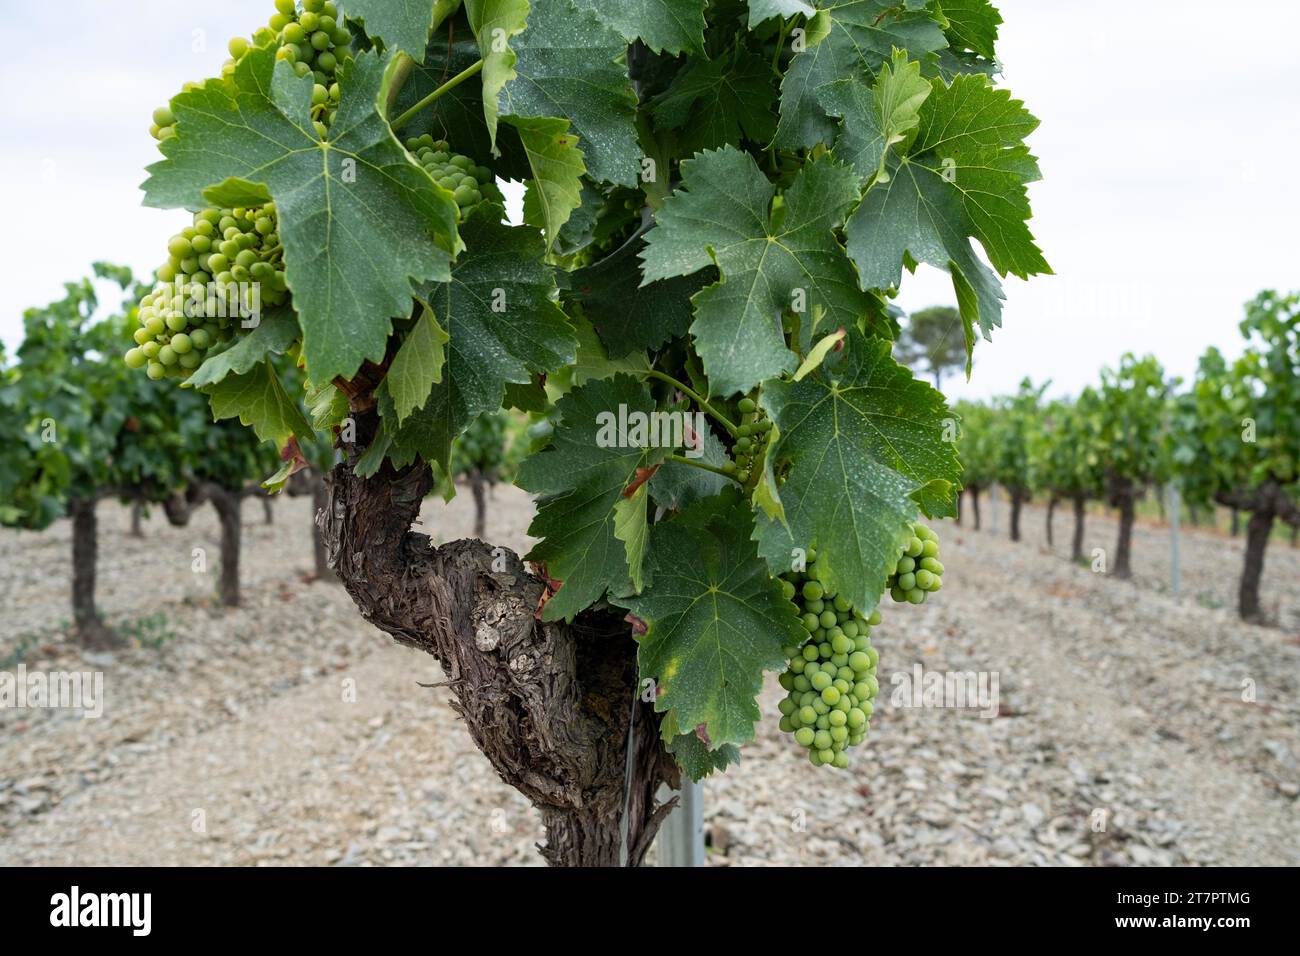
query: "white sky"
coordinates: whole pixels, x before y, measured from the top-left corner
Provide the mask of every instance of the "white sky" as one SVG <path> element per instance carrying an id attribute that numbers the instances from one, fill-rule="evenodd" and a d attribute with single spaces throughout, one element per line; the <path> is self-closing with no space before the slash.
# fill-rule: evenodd
<path id="1" fill-rule="evenodd" d="M 978 351 L 973 382 L 945 382 L 950 397 L 981 396 L 1012 390 L 1022 376 L 1054 380 L 1053 394 L 1076 391 L 1124 351 L 1154 352 L 1172 373 L 1189 376 L 1203 348 L 1214 343 L 1235 355 L 1242 304 L 1262 287 L 1300 288 L 1300 95 L 1300 1 L 1239 0 L 1230 7 L 1201 0 L 1002 0 L 1004 81 L 1043 122 L 1031 140 L 1046 178 L 1031 188 L 1035 233 L 1058 275 L 1024 282 L 1008 279 L 1004 329 Z M 162 259 L 166 239 L 187 221 L 186 213 L 143 208 L 137 187 L 157 153 L 148 131 L 150 114 L 186 81 L 216 74 L 229 36 L 248 34 L 274 11 L 270 0 L 60 0 L 0 0 L 7 40 L 0 70 L 0 195 L 6 215 L 0 234 L 0 336 L 11 350 L 20 338 L 22 309 L 59 297 L 63 282 L 86 274 L 95 259 L 126 263 L 143 275 Z M 906 279 L 899 302 L 907 310 L 953 300 L 946 275 L 929 271 Z"/>

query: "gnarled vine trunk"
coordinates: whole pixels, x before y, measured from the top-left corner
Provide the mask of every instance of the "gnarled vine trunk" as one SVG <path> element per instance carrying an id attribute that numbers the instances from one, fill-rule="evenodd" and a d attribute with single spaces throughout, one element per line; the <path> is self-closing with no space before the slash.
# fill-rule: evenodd
<path id="1" fill-rule="evenodd" d="M 352 456 L 328 476 L 329 501 L 318 517 L 331 564 L 364 617 L 402 643 L 428 652 L 440 662 L 469 733 L 503 778 L 538 807 L 548 834 L 541 852 L 551 865 L 586 866 L 640 865 L 673 801 L 656 806 L 655 795 L 661 783 L 678 784 L 678 769 L 661 745 L 654 706 L 637 698 L 636 645 L 627 622 L 612 614 L 588 612 L 571 624 L 541 622 L 536 615 L 545 587 L 514 554 L 473 539 L 433 547 L 427 536 L 410 530 L 432 481 L 428 466 L 415 465 L 396 472 L 387 463 L 370 479 L 354 474 Z M 357 431 L 374 430 L 373 412 L 362 413 Z M 625 844 L 620 824 L 627 820 Z"/>
<path id="2" fill-rule="evenodd" d="M 315 576 L 317 580 L 336 581 L 337 579 L 329 564 L 328 555 L 323 533 L 318 524 L 318 516 L 329 504 L 329 493 L 325 477 L 321 475 L 313 469 L 311 483 L 312 505 L 312 533 Z"/>
<path id="3" fill-rule="evenodd" d="M 1009 489 L 1011 517 L 1010 522 L 1010 539 L 1014 542 L 1020 541 L 1020 520 L 1022 505 L 1028 496 L 1019 489 Z"/>
<path id="4" fill-rule="evenodd" d="M 976 485 L 972 485 L 968 488 L 970 495 L 974 530 L 981 530 L 981 520 L 979 496 L 980 491 L 980 487 Z"/>
<path id="5" fill-rule="evenodd" d="M 1076 494 L 1073 498 L 1074 522 L 1074 529 L 1071 553 L 1071 560 L 1076 562 L 1083 561 L 1083 544 L 1085 527 L 1086 507 L 1086 498 L 1081 494 Z"/>
<path id="6" fill-rule="evenodd" d="M 100 648 L 114 645 L 119 641 L 98 614 L 95 597 L 97 553 L 97 538 L 96 497 L 70 497 L 67 504 L 67 511 L 72 523 L 72 603 L 78 639 L 83 647 Z"/>
<path id="7" fill-rule="evenodd" d="M 1053 545 L 1053 524 L 1054 514 L 1058 501 L 1057 497 L 1053 495 L 1049 497 L 1046 519 L 1046 543 L 1050 549 Z"/>
<path id="8" fill-rule="evenodd" d="M 1268 480 L 1252 491 L 1217 495 L 1218 502 L 1232 508 L 1234 512 L 1245 511 L 1251 514 L 1247 524 L 1244 565 L 1239 585 L 1238 605 L 1240 618 L 1249 621 L 1261 621 L 1263 617 L 1259 593 L 1267 546 L 1275 520 L 1279 518 L 1294 525 L 1300 522 L 1300 507 L 1275 480 Z"/>
<path id="9" fill-rule="evenodd" d="M 1231 514 L 1230 533 L 1232 537 L 1237 537 L 1240 532 L 1240 510 L 1236 507 L 1231 507 Z"/>
<path id="10" fill-rule="evenodd" d="M 144 509 L 144 503 L 142 499 L 137 498 L 132 501 L 131 508 L 131 516 L 130 535 L 134 538 L 143 538 L 142 522 Z"/>
<path id="11" fill-rule="evenodd" d="M 241 491 L 232 491 L 214 483 L 207 483 L 204 489 L 206 496 L 212 503 L 218 515 L 221 532 L 220 548 L 221 564 L 221 575 L 219 587 L 220 604 L 227 607 L 237 607 L 239 603 L 239 567 L 241 531 L 240 518 L 242 495 Z"/>

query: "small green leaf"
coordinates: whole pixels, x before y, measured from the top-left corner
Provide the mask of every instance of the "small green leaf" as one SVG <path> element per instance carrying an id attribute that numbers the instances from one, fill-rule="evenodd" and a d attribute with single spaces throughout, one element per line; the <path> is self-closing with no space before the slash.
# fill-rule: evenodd
<path id="1" fill-rule="evenodd" d="M 222 381 L 227 375 L 246 373 L 269 356 L 283 354 L 297 338 L 299 331 L 297 319 L 291 308 L 284 307 L 271 310 L 251 332 L 236 331 L 237 341 L 229 347 L 206 359 L 185 382 L 186 387 L 201 389 Z"/>
<path id="2" fill-rule="evenodd" d="M 824 337 L 812 350 L 796 372 L 794 376 L 794 381 L 801 381 L 814 371 L 819 368 L 830 352 L 846 338 L 845 330 L 841 329 Z"/>
<path id="3" fill-rule="evenodd" d="M 281 447 L 293 436 L 314 437 L 314 432 L 296 402 L 286 393 L 269 361 L 265 360 L 245 373 L 227 375 L 219 382 L 202 390 L 208 395 L 214 419 L 219 420 L 238 417 L 242 425 L 252 426 L 258 438 Z"/>
<path id="4" fill-rule="evenodd" d="M 631 496 L 622 497 L 614 507 L 614 534 L 625 546 L 630 579 L 634 593 L 640 593 L 648 583 L 644 571 L 644 559 L 648 538 L 648 482 L 642 482 Z"/>
<path id="5" fill-rule="evenodd" d="M 524 204 L 524 221 L 544 230 L 549 248 L 554 244 L 561 230 L 581 201 L 581 181 L 586 172 L 577 138 L 569 132 L 569 121 L 561 119 L 509 117 L 506 121 L 518 131 L 532 175 L 528 181 Z"/>
<path id="6" fill-rule="evenodd" d="M 680 53 L 688 51 L 703 54 L 706 0 L 576 0 L 579 7 L 594 14 L 617 31 L 628 44 L 640 39 L 648 49 L 658 52 Z"/>
<path id="7" fill-rule="evenodd" d="M 393 399 L 399 423 L 426 401 L 434 384 L 441 382 L 445 354 L 444 349 L 450 337 L 439 325 L 431 308 L 425 305 L 420 317 L 404 339 L 384 379 L 384 385 Z"/>

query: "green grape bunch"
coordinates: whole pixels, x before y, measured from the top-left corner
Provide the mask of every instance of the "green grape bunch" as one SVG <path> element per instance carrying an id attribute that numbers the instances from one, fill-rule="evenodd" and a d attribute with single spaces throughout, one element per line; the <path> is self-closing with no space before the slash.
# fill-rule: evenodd
<path id="1" fill-rule="evenodd" d="M 924 603 L 929 594 L 941 590 L 944 567 L 938 558 L 939 547 L 937 534 L 930 528 L 918 522 L 913 524 L 913 534 L 887 581 L 887 587 L 891 597 L 896 602 L 906 602 L 916 605 Z"/>
<path id="2" fill-rule="evenodd" d="M 733 460 L 726 463 L 723 470 L 749 491 L 757 485 L 762 468 L 764 450 L 771 436 L 773 423 L 759 407 L 753 398 L 747 396 L 740 400 L 737 407 L 741 414 L 741 420 L 737 430 L 737 437 L 732 448 Z"/>
<path id="3" fill-rule="evenodd" d="M 352 56 L 352 36 L 344 24 L 338 5 L 332 0 L 302 0 L 300 10 L 296 0 L 275 0 L 276 13 L 270 17 L 268 24 L 254 32 L 251 41 L 243 37 L 231 38 L 227 47 L 230 57 L 221 68 L 222 78 L 233 74 L 238 63 L 252 49 L 274 44 L 277 58 L 289 62 L 299 77 L 313 76 L 314 81 L 311 114 L 316 132 L 324 139 L 333 120 L 339 101 L 339 88 L 336 78 L 338 66 Z M 175 134 L 175 118 L 169 106 L 162 106 L 154 110 L 150 132 L 160 142 Z M 184 85 L 183 90 L 188 91 L 200 85 L 192 82 Z"/>
<path id="4" fill-rule="evenodd" d="M 188 376 L 198 367 L 209 350 L 233 338 L 238 321 L 267 307 L 287 301 L 288 293 L 274 203 L 256 208 L 207 208 L 195 214 L 192 223 L 168 242 L 169 259 L 156 271 L 157 285 L 141 299 L 137 314 L 140 325 L 133 333 L 136 345 L 123 356 L 128 368 L 143 368 L 151 379 Z"/>
<path id="5" fill-rule="evenodd" d="M 866 741 L 879 685 L 876 675 L 879 654 L 870 642 L 870 629 L 881 622 L 878 611 L 867 617 L 843 596 L 823 586 L 815 549 L 809 549 L 804 572 L 793 571 L 780 578 L 787 598 L 795 603 L 808 636 L 804 643 L 783 648 L 790 665 L 778 680 L 787 693 L 777 706 L 781 714 L 779 728 L 807 750 L 814 766 L 849 767 L 848 749 Z"/>
<path id="6" fill-rule="evenodd" d="M 405 145 L 421 165 L 441 187 L 453 193 L 462 221 L 484 202 L 504 206 L 504 198 L 495 184 L 495 177 L 488 167 L 476 164 L 472 158 L 453 152 L 448 142 L 444 140 L 435 141 L 431 135 L 427 134 L 408 140 Z"/>

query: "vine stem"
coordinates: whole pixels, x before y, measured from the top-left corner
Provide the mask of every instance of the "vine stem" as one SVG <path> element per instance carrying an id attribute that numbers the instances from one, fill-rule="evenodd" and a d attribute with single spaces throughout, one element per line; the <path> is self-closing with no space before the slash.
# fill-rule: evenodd
<path id="1" fill-rule="evenodd" d="M 685 384 L 666 374 L 652 369 L 645 373 L 650 377 L 658 379 L 673 386 L 696 402 L 700 407 L 723 426 L 734 437 L 739 437 L 738 429 L 734 424 L 697 392 Z"/>
<path id="2" fill-rule="evenodd" d="M 733 481 L 738 480 L 732 475 L 727 473 L 723 469 L 698 460 L 688 458 L 684 456 L 674 454 L 669 456 L 669 461 L 678 463 L 710 472 L 716 474 Z"/>
<path id="3" fill-rule="evenodd" d="M 413 118 L 422 110 L 448 92 L 479 73 L 484 68 L 484 59 L 479 59 L 473 64 L 451 78 L 390 122 L 391 128 L 395 131 L 399 129 Z"/>

